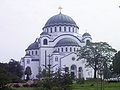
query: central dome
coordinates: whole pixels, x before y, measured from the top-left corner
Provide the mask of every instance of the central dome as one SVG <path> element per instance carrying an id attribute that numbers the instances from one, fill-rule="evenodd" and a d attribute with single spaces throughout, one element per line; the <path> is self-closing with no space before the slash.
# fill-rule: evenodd
<path id="1" fill-rule="evenodd" d="M 54 26 L 65 25 L 69 26 L 73 26 L 77 27 L 77 26 L 74 20 L 70 17 L 61 13 L 58 14 L 53 16 L 47 21 L 47 22 L 44 27 Z"/>

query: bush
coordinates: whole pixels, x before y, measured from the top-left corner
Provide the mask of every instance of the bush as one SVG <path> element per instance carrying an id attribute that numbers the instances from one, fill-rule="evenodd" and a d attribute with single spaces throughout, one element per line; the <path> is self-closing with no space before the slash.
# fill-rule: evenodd
<path id="1" fill-rule="evenodd" d="M 14 84 L 13 88 L 14 87 L 16 87 L 17 88 L 21 86 L 18 84 Z"/>
<path id="2" fill-rule="evenodd" d="M 63 90 L 63 88 L 61 87 L 53 87 L 52 90 Z"/>
<path id="3" fill-rule="evenodd" d="M 76 83 L 80 84 L 84 84 L 84 78 L 79 78 L 81 79 L 77 79 L 76 82 Z"/>
<path id="4" fill-rule="evenodd" d="M 26 84 L 23 85 L 23 87 L 29 87 L 30 85 L 26 83 Z"/>

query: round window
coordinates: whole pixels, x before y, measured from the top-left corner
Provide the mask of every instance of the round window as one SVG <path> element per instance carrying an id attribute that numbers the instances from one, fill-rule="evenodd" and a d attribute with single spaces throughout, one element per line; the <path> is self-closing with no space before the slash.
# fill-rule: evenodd
<path id="1" fill-rule="evenodd" d="M 75 59 L 75 57 L 72 57 L 73 62 Z"/>

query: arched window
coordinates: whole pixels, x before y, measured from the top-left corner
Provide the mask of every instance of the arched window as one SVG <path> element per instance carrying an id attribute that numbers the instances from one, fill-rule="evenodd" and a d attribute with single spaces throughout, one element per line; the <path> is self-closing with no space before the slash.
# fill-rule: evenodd
<path id="1" fill-rule="evenodd" d="M 69 32 L 71 32 L 71 28 L 69 26 Z"/>
<path id="2" fill-rule="evenodd" d="M 73 28 L 73 33 L 74 31 L 74 26 Z"/>
<path id="3" fill-rule="evenodd" d="M 79 72 L 82 72 L 82 67 L 79 67 Z"/>
<path id="4" fill-rule="evenodd" d="M 61 32 L 61 27 L 59 27 L 59 31 Z"/>
<path id="5" fill-rule="evenodd" d="M 74 47 L 74 52 L 76 50 Z"/>
<path id="6" fill-rule="evenodd" d="M 44 39 L 43 41 L 43 45 L 47 45 L 48 43 L 47 39 Z"/>
<path id="7" fill-rule="evenodd" d="M 37 55 L 38 54 L 36 50 L 35 54 Z"/>
<path id="8" fill-rule="evenodd" d="M 57 29 L 55 26 L 55 31 L 56 33 Z"/>
<path id="9" fill-rule="evenodd" d="M 71 68 L 71 70 L 76 70 L 77 68 L 77 66 L 76 65 L 72 65 Z"/>
<path id="10" fill-rule="evenodd" d="M 59 53 L 59 49 L 58 47 L 58 51 Z"/>
<path id="11" fill-rule="evenodd" d="M 63 52 L 63 48 L 61 48 L 62 53 Z"/>
<path id="12" fill-rule="evenodd" d="M 70 52 L 72 52 L 72 48 L 70 46 Z"/>
<path id="13" fill-rule="evenodd" d="M 66 27 L 64 27 L 64 31 L 66 32 Z"/>
<path id="14" fill-rule="evenodd" d="M 69 72 L 69 67 L 65 67 L 65 72 Z"/>
<path id="15" fill-rule="evenodd" d="M 28 58 L 27 60 L 27 64 L 30 64 L 30 60 Z"/>
<path id="16" fill-rule="evenodd" d="M 66 46 L 66 48 L 66 53 L 68 50 Z"/>
<path id="17" fill-rule="evenodd" d="M 56 61 L 58 61 L 58 57 L 56 55 L 55 60 Z"/>
<path id="18" fill-rule="evenodd" d="M 50 32 L 52 33 L 52 28 L 50 28 Z"/>
<path id="19" fill-rule="evenodd" d="M 32 56 L 34 54 L 33 50 L 32 52 Z"/>
<path id="20" fill-rule="evenodd" d="M 90 45 L 90 40 L 86 40 L 86 45 Z"/>

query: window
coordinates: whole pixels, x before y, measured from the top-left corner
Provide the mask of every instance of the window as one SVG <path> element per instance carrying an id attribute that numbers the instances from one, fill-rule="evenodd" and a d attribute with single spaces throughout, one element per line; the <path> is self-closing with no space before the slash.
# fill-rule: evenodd
<path id="1" fill-rule="evenodd" d="M 73 62 L 75 59 L 75 57 L 72 57 Z"/>
<path id="2" fill-rule="evenodd" d="M 59 27 L 59 31 L 61 32 L 61 27 Z"/>
<path id="3" fill-rule="evenodd" d="M 71 29 L 69 26 L 69 33 Z"/>
<path id="4" fill-rule="evenodd" d="M 90 40 L 86 40 L 86 45 L 90 45 Z"/>
<path id="5" fill-rule="evenodd" d="M 47 31 L 48 33 L 48 29 L 47 27 Z"/>
<path id="6" fill-rule="evenodd" d="M 47 45 L 48 43 L 47 39 L 44 39 L 43 41 L 43 45 Z"/>
<path id="7" fill-rule="evenodd" d="M 74 31 L 74 26 L 73 28 L 73 33 Z"/>
<path id="8" fill-rule="evenodd" d="M 32 52 L 32 56 L 34 54 L 33 50 Z"/>
<path id="9" fill-rule="evenodd" d="M 69 72 L 69 67 L 65 67 L 65 72 Z"/>
<path id="10" fill-rule="evenodd" d="M 77 68 L 77 66 L 76 65 L 72 65 L 71 68 L 71 70 L 76 70 Z"/>
<path id="11" fill-rule="evenodd" d="M 50 28 L 50 32 L 52 33 L 52 28 Z"/>
<path id="12" fill-rule="evenodd" d="M 57 29 L 55 26 L 55 31 L 56 33 Z"/>
<path id="13" fill-rule="evenodd" d="M 76 50 L 74 47 L 74 52 Z"/>
<path id="14" fill-rule="evenodd" d="M 30 55 L 30 51 L 28 51 L 29 56 Z"/>
<path id="15" fill-rule="evenodd" d="M 66 27 L 64 27 L 64 31 L 66 32 Z"/>
<path id="16" fill-rule="evenodd" d="M 37 55 L 38 54 L 36 50 L 35 54 Z"/>
<path id="17" fill-rule="evenodd" d="M 56 61 L 58 61 L 58 57 L 56 55 L 55 60 Z"/>
<path id="18" fill-rule="evenodd" d="M 27 64 L 30 64 L 30 60 L 28 58 L 27 60 Z"/>
<path id="19" fill-rule="evenodd" d="M 63 48 L 61 48 L 62 53 L 63 52 Z"/>
<path id="20" fill-rule="evenodd" d="M 68 51 L 67 47 L 66 49 L 66 53 Z"/>
<path id="21" fill-rule="evenodd" d="M 79 72 L 82 72 L 82 67 L 79 67 Z"/>
<path id="22" fill-rule="evenodd" d="M 72 52 L 72 48 L 70 46 L 70 52 Z"/>

